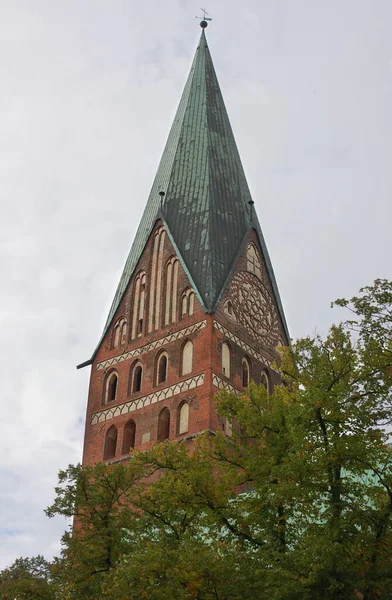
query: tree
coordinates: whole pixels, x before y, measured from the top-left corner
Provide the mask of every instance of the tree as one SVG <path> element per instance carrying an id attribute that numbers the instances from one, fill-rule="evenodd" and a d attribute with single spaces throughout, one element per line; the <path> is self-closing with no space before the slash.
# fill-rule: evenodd
<path id="1" fill-rule="evenodd" d="M 50 564 L 40 555 L 33 558 L 20 558 L 15 561 L 11 567 L 2 571 L 0 575 L 0 597 L 5 600 L 52 600 L 54 596 L 50 570 Z"/>
<path id="2" fill-rule="evenodd" d="M 198 436 L 190 453 L 185 444 L 167 441 L 144 453 L 135 453 L 129 462 L 111 466 L 71 467 L 61 474 L 55 502 L 48 510 L 48 514 L 76 515 L 76 526 L 63 537 L 63 555 L 51 568 L 56 575 L 57 594 L 64 599 L 159 600 L 174 598 L 181 600 L 237 600 L 254 597 L 275 600 L 370 600 L 392 597 L 392 460 L 387 431 L 391 424 L 392 348 L 392 283 L 380 279 L 350 301 L 340 299 L 336 304 L 351 311 L 351 320 L 332 327 L 326 337 L 302 338 L 283 350 L 278 369 L 283 382 L 269 395 L 263 386 L 251 385 L 246 394 L 219 393 L 217 397 L 217 411 L 233 424 L 231 438 L 220 432 Z"/>

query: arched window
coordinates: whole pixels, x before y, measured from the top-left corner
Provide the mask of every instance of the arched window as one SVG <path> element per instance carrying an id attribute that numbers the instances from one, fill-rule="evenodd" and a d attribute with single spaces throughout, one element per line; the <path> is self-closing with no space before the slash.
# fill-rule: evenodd
<path id="1" fill-rule="evenodd" d="M 166 382 L 167 378 L 168 360 L 168 357 L 166 353 L 162 353 L 159 357 L 157 363 L 157 383 L 158 385 L 162 383 Z"/>
<path id="2" fill-rule="evenodd" d="M 113 348 L 117 347 L 126 343 L 127 327 L 127 323 L 125 319 L 121 318 L 122 319 L 118 320 L 113 330 Z"/>
<path id="3" fill-rule="evenodd" d="M 265 388 L 268 394 L 270 394 L 270 382 L 268 374 L 264 369 L 261 374 L 261 383 Z"/>
<path id="4" fill-rule="evenodd" d="M 166 325 L 177 320 L 177 298 L 178 278 L 179 262 L 176 257 L 171 257 L 168 262 L 166 268 L 166 289 L 164 325 Z"/>
<path id="5" fill-rule="evenodd" d="M 260 279 L 262 278 L 262 274 L 261 261 L 258 251 L 253 243 L 249 243 L 247 247 L 246 255 L 247 261 L 247 270 L 253 273 Z"/>
<path id="6" fill-rule="evenodd" d="M 182 362 L 181 375 L 185 375 L 192 372 L 193 354 L 193 344 L 189 339 L 184 345 L 182 351 Z"/>
<path id="7" fill-rule="evenodd" d="M 183 292 L 181 300 L 181 316 L 182 318 L 186 316 L 192 316 L 194 312 L 194 307 L 195 295 L 192 289 L 188 288 Z"/>
<path id="8" fill-rule="evenodd" d="M 104 453 L 103 459 L 108 460 L 115 457 L 116 453 L 117 437 L 117 429 L 113 424 L 106 432 L 105 440 Z"/>
<path id="9" fill-rule="evenodd" d="M 136 424 L 135 426 L 135 421 L 131 420 L 126 423 L 124 430 L 123 442 L 122 449 L 122 454 L 127 454 L 134 448 L 135 444 Z"/>
<path id="10" fill-rule="evenodd" d="M 134 292 L 133 306 L 132 327 L 131 338 L 134 339 L 142 336 L 144 328 L 144 315 L 145 307 L 146 285 L 146 275 L 144 271 L 138 273 L 135 279 Z"/>
<path id="11" fill-rule="evenodd" d="M 110 402 L 116 400 L 117 391 L 118 383 L 118 376 L 117 372 L 113 371 L 106 377 L 105 390 L 104 401 L 105 403 Z"/>
<path id="12" fill-rule="evenodd" d="M 248 360 L 244 357 L 242 360 L 242 384 L 244 388 L 248 388 L 250 381 L 250 365 Z"/>
<path id="13" fill-rule="evenodd" d="M 233 319 L 234 316 L 233 306 L 231 300 L 227 300 L 224 306 L 224 312 Z"/>
<path id="14" fill-rule="evenodd" d="M 158 419 L 158 441 L 163 441 L 169 439 L 170 433 L 170 414 L 169 410 L 165 406 L 160 413 Z"/>
<path id="15" fill-rule="evenodd" d="M 231 362 L 231 352 L 229 347 L 227 343 L 225 341 L 222 345 L 222 372 L 225 376 L 229 378 L 231 369 L 230 370 Z"/>
<path id="16" fill-rule="evenodd" d="M 127 331 L 127 322 L 124 320 L 123 324 L 122 322 L 121 333 L 121 345 L 123 345 L 126 343 Z"/>
<path id="17" fill-rule="evenodd" d="M 188 431 L 189 421 L 189 405 L 187 402 L 183 402 L 179 407 L 178 412 L 178 434 L 182 434 L 187 432 Z"/>
<path id="18" fill-rule="evenodd" d="M 143 366 L 140 362 L 136 362 L 131 368 L 130 374 L 129 385 L 129 393 L 131 394 L 140 392 L 142 387 L 143 370 Z"/>
<path id="19" fill-rule="evenodd" d="M 165 230 L 161 227 L 155 232 L 152 252 L 151 273 L 150 295 L 148 321 L 148 332 L 158 329 L 160 318 L 161 292 L 162 286 L 163 252 L 165 237 Z"/>

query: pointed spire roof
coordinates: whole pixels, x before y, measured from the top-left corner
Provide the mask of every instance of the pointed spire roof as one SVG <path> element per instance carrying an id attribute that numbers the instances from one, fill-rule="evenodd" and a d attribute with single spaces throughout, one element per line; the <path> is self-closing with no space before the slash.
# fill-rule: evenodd
<path id="1" fill-rule="evenodd" d="M 123 271 L 104 329 L 105 334 L 118 307 L 157 219 L 161 218 L 182 264 L 206 312 L 213 313 L 250 229 L 255 228 L 257 232 L 284 328 L 288 331 L 272 267 L 257 217 L 249 204 L 252 200 L 243 169 L 203 29 L 191 68 L 141 221 Z M 166 192 L 162 208 L 159 191 Z"/>

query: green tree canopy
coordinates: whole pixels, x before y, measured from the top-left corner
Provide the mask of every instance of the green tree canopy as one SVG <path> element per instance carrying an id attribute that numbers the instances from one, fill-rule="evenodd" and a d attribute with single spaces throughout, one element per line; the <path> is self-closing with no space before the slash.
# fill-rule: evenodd
<path id="1" fill-rule="evenodd" d="M 130 461 L 111 466 L 71 467 L 61 473 L 55 501 L 46 513 L 77 517 L 74 529 L 64 535 L 62 556 L 51 565 L 52 597 L 70 599 L 95 598 L 124 599 L 235 600 L 260 597 L 270 600 L 347 600 L 388 598 L 392 597 L 392 455 L 388 445 L 388 429 L 391 423 L 392 349 L 392 283 L 379 279 L 350 301 L 340 300 L 335 303 L 351 311 L 351 320 L 332 326 L 327 336 L 301 339 L 282 349 L 281 363 L 276 366 L 283 381 L 269 396 L 263 386 L 251 385 L 246 393 L 237 395 L 223 391 L 216 398 L 218 413 L 232 423 L 232 435 L 206 433 L 195 438 L 191 453 L 185 443 L 164 442 L 143 453 L 135 452 Z M 36 598 L 16 591 L 14 598 Z"/>

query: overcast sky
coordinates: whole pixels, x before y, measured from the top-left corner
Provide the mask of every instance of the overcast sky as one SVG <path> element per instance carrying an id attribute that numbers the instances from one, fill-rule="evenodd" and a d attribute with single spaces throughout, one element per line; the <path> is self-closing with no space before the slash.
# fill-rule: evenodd
<path id="1" fill-rule="evenodd" d="M 67 524 L 60 519 L 49 521 L 42 511 L 53 499 L 58 470 L 81 459 L 89 370 L 76 371 L 75 366 L 90 357 L 98 340 L 153 179 L 200 35 L 195 16 L 200 14 L 199 5 L 189 1 L 75 0 L 2 0 L 0 28 L 0 203 L 1 286 L 0 305 L 1 347 L 0 480 L 0 568 L 19 557 L 41 553 L 49 558 L 60 549 L 59 537 Z M 325 330 L 342 315 L 330 309 L 332 299 L 350 295 L 379 276 L 392 279 L 391 243 L 392 69 L 392 1 L 381 0 L 210 0 L 207 8 L 213 20 L 207 31 L 209 46 L 274 267 L 292 338 Z"/>

